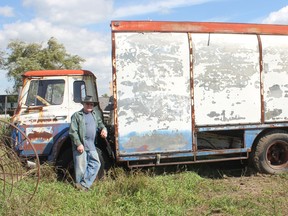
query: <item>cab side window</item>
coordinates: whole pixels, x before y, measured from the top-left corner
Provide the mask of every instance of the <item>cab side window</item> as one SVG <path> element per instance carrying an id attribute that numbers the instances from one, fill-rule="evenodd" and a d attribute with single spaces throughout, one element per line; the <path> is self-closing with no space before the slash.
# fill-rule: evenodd
<path id="1" fill-rule="evenodd" d="M 74 102 L 79 103 L 81 103 L 84 99 L 86 95 L 86 89 L 85 82 L 83 81 L 75 81 L 73 84 L 73 91 L 74 99 L 73 97 Z"/>

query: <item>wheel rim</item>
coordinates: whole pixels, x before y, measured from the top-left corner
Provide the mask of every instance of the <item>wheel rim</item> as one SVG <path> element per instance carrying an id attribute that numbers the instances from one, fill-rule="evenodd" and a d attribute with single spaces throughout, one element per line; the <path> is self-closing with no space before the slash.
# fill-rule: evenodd
<path id="1" fill-rule="evenodd" d="M 283 141 L 276 141 L 269 146 L 267 150 L 267 156 L 266 154 L 267 161 L 269 161 L 270 166 L 274 167 L 272 168 L 280 169 L 287 168 L 288 166 L 288 143 Z"/>

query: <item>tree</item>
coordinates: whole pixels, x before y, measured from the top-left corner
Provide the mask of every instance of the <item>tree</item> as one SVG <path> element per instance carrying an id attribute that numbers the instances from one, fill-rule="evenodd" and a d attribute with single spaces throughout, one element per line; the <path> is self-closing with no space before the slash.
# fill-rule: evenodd
<path id="1" fill-rule="evenodd" d="M 0 51 L 0 68 L 2 68 L 4 63 L 4 52 L 2 51 Z"/>
<path id="2" fill-rule="evenodd" d="M 0 55 L 0 64 L 2 68 L 8 71 L 7 75 L 9 80 L 15 81 L 13 88 L 15 92 L 22 83 L 21 75 L 25 72 L 30 70 L 34 70 L 73 69 L 81 69 L 80 63 L 84 62 L 84 59 L 76 55 L 72 55 L 67 53 L 65 47 L 61 44 L 58 43 L 56 39 L 52 37 L 47 41 L 47 47 L 42 47 L 42 44 L 34 43 L 28 44 L 22 41 L 16 40 L 9 43 L 7 47 L 8 52 L 6 54 L 6 58 L 2 57 L 5 55 Z"/>
<path id="3" fill-rule="evenodd" d="M 102 95 L 102 97 L 107 98 L 110 96 L 106 93 Z"/>

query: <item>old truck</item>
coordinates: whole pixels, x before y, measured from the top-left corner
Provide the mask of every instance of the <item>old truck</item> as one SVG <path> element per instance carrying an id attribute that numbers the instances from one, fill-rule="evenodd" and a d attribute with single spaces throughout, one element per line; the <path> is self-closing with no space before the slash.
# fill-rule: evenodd
<path id="1" fill-rule="evenodd" d="M 92 95 L 96 102 L 98 98 L 96 84 L 96 77 L 92 72 L 85 70 L 46 70 L 42 71 L 28 71 L 23 74 L 23 86 L 18 101 L 18 106 L 12 119 L 12 122 L 25 133 L 32 145 L 35 149 L 41 161 L 45 161 L 52 162 L 61 168 L 67 168 L 72 166 L 71 161 L 73 161 L 71 141 L 68 132 L 72 114 L 82 108 L 81 102 L 86 95 Z M 29 147 L 28 142 L 18 141 L 19 145 L 15 145 L 15 149 L 19 155 L 32 157 L 34 153 Z M 21 139 L 21 134 L 13 134 L 14 137 Z"/>
<path id="2" fill-rule="evenodd" d="M 111 161 L 108 156 L 109 151 L 115 155 L 114 164 L 125 164 L 129 167 L 137 167 L 238 160 L 250 160 L 259 172 L 268 173 L 280 173 L 288 171 L 288 26 L 282 25 L 194 22 L 122 21 L 111 21 L 113 105 L 110 112 L 109 129 L 109 149 L 106 142 L 99 140 L 98 147 L 103 157 L 102 162 L 104 166 Z M 40 156 L 55 162 L 64 160 L 66 165 L 71 158 L 71 143 L 67 134 L 71 114 L 81 108 L 81 100 L 86 94 L 93 95 L 97 101 L 97 89 L 93 73 L 86 71 L 32 71 L 24 73 L 24 85 L 17 110 L 13 122 L 23 129 L 34 144 Z M 30 154 L 23 150 L 20 154 Z M 100 111 L 104 108 L 97 107 Z"/>

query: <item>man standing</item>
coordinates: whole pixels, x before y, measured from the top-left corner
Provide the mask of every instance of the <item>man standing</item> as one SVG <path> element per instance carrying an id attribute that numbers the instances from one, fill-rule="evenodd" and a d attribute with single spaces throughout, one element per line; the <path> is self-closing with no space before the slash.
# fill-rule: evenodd
<path id="1" fill-rule="evenodd" d="M 97 175 L 101 165 L 98 154 L 96 150 L 96 141 L 97 129 L 101 130 L 100 136 L 106 139 L 107 135 L 107 130 L 104 125 L 101 118 L 100 113 L 93 109 L 96 103 L 91 96 L 86 96 L 83 102 L 83 108 L 79 111 L 74 113 L 71 118 L 71 125 L 69 130 L 69 134 L 71 138 L 72 142 L 73 156 L 74 161 L 75 177 L 76 184 L 75 185 L 77 189 L 86 190 L 90 188 L 94 181 Z"/>

